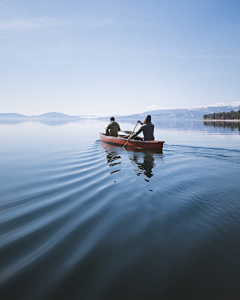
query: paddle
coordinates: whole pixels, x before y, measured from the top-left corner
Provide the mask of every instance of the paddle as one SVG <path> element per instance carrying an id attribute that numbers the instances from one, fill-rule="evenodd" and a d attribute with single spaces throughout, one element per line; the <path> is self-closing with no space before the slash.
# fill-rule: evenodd
<path id="1" fill-rule="evenodd" d="M 127 149 L 127 146 L 130 139 L 136 128 L 138 124 L 138 122 L 137 122 L 133 130 L 128 139 L 126 143 L 123 147 L 123 148 Z"/>

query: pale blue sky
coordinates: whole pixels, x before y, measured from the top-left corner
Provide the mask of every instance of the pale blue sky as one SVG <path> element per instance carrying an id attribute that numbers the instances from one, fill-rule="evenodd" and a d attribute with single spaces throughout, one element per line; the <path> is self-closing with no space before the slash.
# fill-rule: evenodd
<path id="1" fill-rule="evenodd" d="M 87 114 L 100 115 L 124 115 L 143 112 L 155 108 L 199 107 L 217 103 L 229 104 L 240 100 L 240 0 L 235 0 L 119 0 L 104 1 L 80 0 L 0 0 L 0 112 L 16 112 L 29 115 L 55 111 L 75 115 Z"/>

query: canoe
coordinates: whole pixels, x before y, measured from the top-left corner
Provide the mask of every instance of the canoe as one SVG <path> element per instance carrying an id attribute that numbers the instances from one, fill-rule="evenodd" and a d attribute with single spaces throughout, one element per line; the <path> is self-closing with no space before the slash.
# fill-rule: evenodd
<path id="1" fill-rule="evenodd" d="M 164 141 L 146 141 L 132 140 L 133 139 L 129 140 L 127 147 L 135 148 L 140 149 L 155 151 L 162 151 Z M 118 137 L 108 136 L 104 133 L 100 133 L 100 139 L 105 142 L 116 145 L 123 146 L 126 144 L 127 140 L 124 135 L 118 135 Z"/>

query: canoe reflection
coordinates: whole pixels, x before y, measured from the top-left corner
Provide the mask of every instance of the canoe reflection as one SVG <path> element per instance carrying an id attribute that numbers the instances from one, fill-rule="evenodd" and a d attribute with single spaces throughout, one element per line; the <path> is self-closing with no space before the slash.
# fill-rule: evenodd
<path id="1" fill-rule="evenodd" d="M 133 163 L 136 168 L 135 171 L 137 176 L 139 176 L 143 173 L 146 177 L 151 178 L 153 175 L 152 169 L 155 167 L 154 158 L 152 154 L 150 153 L 143 153 L 143 155 L 140 155 L 140 153 L 134 153 L 133 155 L 129 156 L 130 161 Z"/>
<path id="2" fill-rule="evenodd" d="M 135 151 L 132 149 L 126 152 L 128 152 L 128 157 L 131 162 L 134 166 L 134 170 L 137 176 L 139 176 L 142 174 L 146 176 L 145 181 L 150 181 L 146 178 L 150 178 L 149 179 L 153 176 L 153 171 L 152 171 L 155 166 L 154 157 L 153 153 L 149 152 L 145 152 L 137 150 Z M 119 153 L 126 150 L 122 150 L 122 148 L 117 147 L 113 145 L 102 142 L 100 142 L 104 150 L 105 150 L 107 162 L 109 165 L 109 167 L 113 167 L 121 164 L 121 157 Z M 122 170 L 118 169 L 111 172 L 109 173 L 112 174 Z"/>
<path id="3" fill-rule="evenodd" d="M 114 166 L 118 164 L 121 164 L 121 162 L 115 161 L 121 158 L 121 156 L 120 156 L 115 152 L 114 152 L 107 153 L 107 157 L 106 155 L 107 161 L 108 163 L 112 163 L 110 164 L 108 165 L 110 166 Z"/>
<path id="4" fill-rule="evenodd" d="M 107 159 L 108 164 L 109 162 L 109 167 L 113 167 L 117 165 L 121 164 L 121 161 L 115 161 L 121 159 L 121 156 L 117 155 L 119 154 L 113 151 L 110 152 L 106 151 L 107 155 L 106 157 Z M 121 171 L 121 169 L 116 169 L 118 170 L 114 170 L 109 173 L 112 174 L 113 174 L 117 172 Z"/>

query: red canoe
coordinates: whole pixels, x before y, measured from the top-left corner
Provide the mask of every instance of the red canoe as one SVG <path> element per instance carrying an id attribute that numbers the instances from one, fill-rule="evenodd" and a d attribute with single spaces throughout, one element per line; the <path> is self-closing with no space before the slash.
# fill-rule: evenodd
<path id="1" fill-rule="evenodd" d="M 126 146 L 140 149 L 142 149 L 156 151 L 162 151 L 164 141 L 143 141 L 133 140 L 129 140 L 128 145 Z M 124 138 L 124 135 L 118 135 L 118 137 L 108 136 L 107 137 L 105 133 L 100 133 L 100 139 L 105 142 L 121 146 L 123 146 L 126 144 L 127 140 L 128 139 Z"/>

